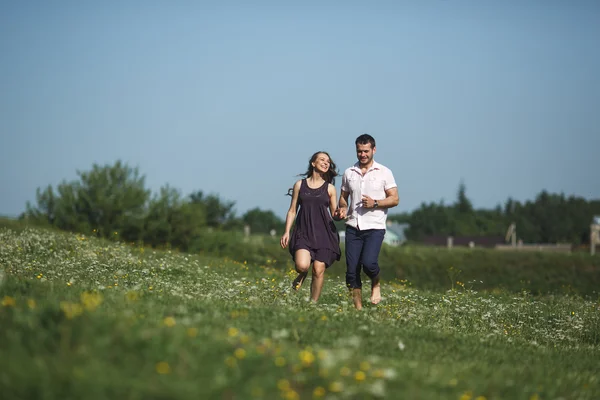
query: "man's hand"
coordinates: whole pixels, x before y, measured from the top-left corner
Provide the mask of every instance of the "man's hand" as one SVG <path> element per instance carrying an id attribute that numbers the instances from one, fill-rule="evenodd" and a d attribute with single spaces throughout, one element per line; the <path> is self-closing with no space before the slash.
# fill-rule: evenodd
<path id="1" fill-rule="evenodd" d="M 345 208 L 337 208 L 335 211 L 333 216 L 334 220 L 339 221 L 347 218 L 347 209 Z"/>
<path id="2" fill-rule="evenodd" d="M 370 197 L 366 195 L 362 195 L 362 197 L 361 204 L 366 208 L 374 208 L 375 206 L 374 204 L 375 200 Z"/>

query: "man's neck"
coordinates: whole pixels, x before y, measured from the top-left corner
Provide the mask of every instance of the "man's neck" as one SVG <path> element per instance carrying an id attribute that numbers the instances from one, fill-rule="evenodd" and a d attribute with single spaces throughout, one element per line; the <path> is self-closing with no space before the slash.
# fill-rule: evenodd
<path id="1" fill-rule="evenodd" d="M 367 172 L 373 165 L 374 164 L 374 160 L 372 159 L 369 163 L 365 164 L 360 164 L 360 161 L 359 163 L 359 167 L 361 171 L 363 174 Z"/>

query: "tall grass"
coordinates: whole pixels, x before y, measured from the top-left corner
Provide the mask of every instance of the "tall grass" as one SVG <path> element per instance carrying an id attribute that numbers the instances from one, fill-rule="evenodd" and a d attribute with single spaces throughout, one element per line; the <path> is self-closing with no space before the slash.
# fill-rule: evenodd
<path id="1" fill-rule="evenodd" d="M 222 257 L 199 256 L 102 241 L 86 236 L 30 229 L 19 232 L 2 228 L 0 237 L 0 391 L 3 399 L 43 398 L 216 399 L 406 398 L 411 399 L 592 399 L 599 397 L 600 303 L 576 294 L 533 295 L 527 290 L 480 291 L 478 282 L 464 282 L 444 269 L 441 280 L 454 281 L 453 287 L 446 291 L 417 289 L 404 280 L 386 279 L 383 283 L 383 302 L 355 312 L 344 288 L 344 264 L 336 264 L 327 271 L 324 292 L 318 304 L 308 303 L 308 283 L 297 293 L 290 288 L 294 274 L 288 261 L 266 258 L 257 263 Z"/>

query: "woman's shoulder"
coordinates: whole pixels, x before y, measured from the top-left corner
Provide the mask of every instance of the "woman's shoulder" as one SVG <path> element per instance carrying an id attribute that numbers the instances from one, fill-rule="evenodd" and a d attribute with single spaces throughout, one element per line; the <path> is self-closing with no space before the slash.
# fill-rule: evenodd
<path id="1" fill-rule="evenodd" d="M 336 189 L 334 184 L 330 183 L 328 183 L 327 190 L 329 194 L 332 194 L 336 193 Z"/>

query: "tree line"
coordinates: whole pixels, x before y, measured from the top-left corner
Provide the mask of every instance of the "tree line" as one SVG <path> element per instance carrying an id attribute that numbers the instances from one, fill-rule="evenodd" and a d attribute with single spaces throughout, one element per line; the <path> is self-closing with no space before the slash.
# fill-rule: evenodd
<path id="1" fill-rule="evenodd" d="M 64 181 L 54 188 L 50 185 L 43 189 L 38 188 L 36 192 L 36 204 L 26 203 L 26 211 L 19 217 L 40 224 L 49 225 L 63 230 L 92 234 L 106 238 L 116 238 L 130 242 L 141 242 L 153 246 L 169 245 L 184 251 L 194 249 L 202 237 L 217 230 L 243 230 L 245 226 L 250 226 L 253 233 L 268 233 L 273 229 L 282 233 L 283 223 L 271 210 L 251 209 L 238 218 L 235 212 L 235 202 L 222 199 L 218 194 L 208 194 L 198 190 L 185 196 L 178 190 L 168 185 L 161 187 L 158 193 L 153 194 L 145 186 L 145 178 L 137 170 L 118 160 L 114 165 L 94 165 L 90 171 L 76 171 L 79 179 L 70 182 Z"/>
<path id="2" fill-rule="evenodd" d="M 498 205 L 492 209 L 475 209 L 466 195 L 466 187 L 462 182 L 458 188 L 456 200 L 453 204 L 435 203 L 422 203 L 419 208 L 410 213 L 391 215 L 389 219 L 411 225 L 406 233 L 409 239 L 416 241 L 430 235 L 465 236 L 505 236 L 510 224 L 515 223 L 517 228 L 517 237 L 527 243 L 569 243 L 576 245 L 589 243 L 590 226 L 595 216 L 600 216 L 600 199 L 588 200 L 581 197 L 549 193 L 543 189 L 534 199 L 523 202 L 508 198 L 503 205 Z"/>
<path id="3" fill-rule="evenodd" d="M 36 223 L 49 225 L 64 230 L 94 234 L 100 237 L 111 238 L 157 246 L 169 245 L 184 251 L 197 249 L 203 238 L 217 231 L 241 231 L 248 225 L 252 233 L 267 234 L 274 230 L 280 235 L 285 223 L 270 210 L 252 209 L 238 217 L 235 211 L 235 202 L 223 199 L 217 194 L 208 194 L 198 190 L 185 196 L 178 190 L 166 184 L 153 194 L 145 186 L 145 179 L 138 170 L 118 161 L 112 165 L 93 165 L 90 171 L 77 171 L 78 179 L 70 182 L 64 181 L 55 188 L 50 185 L 36 190 L 36 204 L 27 203 L 26 211 L 19 217 Z M 411 213 L 390 214 L 389 220 L 409 223 L 407 238 L 417 241 L 428 235 L 477 236 L 504 235 L 510 223 L 517 223 L 518 236 L 526 242 L 543 243 L 568 242 L 576 245 L 587 242 L 593 215 L 600 215 L 600 200 L 588 200 L 574 196 L 566 197 L 562 194 L 551 194 L 543 191 L 532 201 L 521 202 L 510 199 L 493 209 L 475 209 L 466 194 L 466 186 L 461 183 L 454 204 L 424 203 Z"/>

